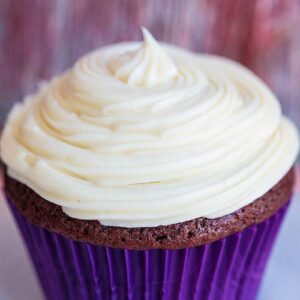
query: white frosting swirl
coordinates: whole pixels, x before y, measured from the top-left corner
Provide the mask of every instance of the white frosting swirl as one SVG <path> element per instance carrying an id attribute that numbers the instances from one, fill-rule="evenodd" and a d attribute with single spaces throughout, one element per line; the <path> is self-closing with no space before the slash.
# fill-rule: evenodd
<path id="1" fill-rule="evenodd" d="M 251 72 L 240 65 L 224 58 L 207 55 L 197 55 L 172 46 L 160 45 L 144 30 L 144 43 L 123 43 L 100 49 L 80 59 L 72 69 L 42 86 L 37 94 L 28 97 L 24 103 L 15 105 L 7 121 L 1 140 L 1 157 L 8 167 L 9 174 L 30 187 L 47 200 L 62 206 L 65 213 L 72 217 L 89 220 L 97 219 L 106 225 L 132 227 L 167 225 L 200 217 L 216 218 L 232 212 L 250 203 L 266 192 L 282 178 L 295 162 L 299 147 L 296 127 L 282 115 L 278 101 L 266 85 Z"/>

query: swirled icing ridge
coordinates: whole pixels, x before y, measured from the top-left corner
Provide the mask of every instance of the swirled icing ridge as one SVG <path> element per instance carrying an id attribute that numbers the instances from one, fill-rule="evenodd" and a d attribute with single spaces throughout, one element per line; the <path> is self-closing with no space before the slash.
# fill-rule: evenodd
<path id="1" fill-rule="evenodd" d="M 159 44 L 144 30 L 144 42 L 117 44 L 100 49 L 81 58 L 74 67 L 46 84 L 35 94 L 26 98 L 24 102 L 15 106 L 10 114 L 1 139 L 1 157 L 8 167 L 9 174 L 30 187 L 46 199 L 63 207 L 64 212 L 72 217 L 89 220 L 96 219 L 105 225 L 135 227 L 166 225 L 201 217 L 216 218 L 232 212 L 250 203 L 266 192 L 282 178 L 295 162 L 299 146 L 296 127 L 282 115 L 278 101 L 266 85 L 250 71 L 238 64 L 223 58 L 207 55 L 198 55 L 172 46 Z"/>

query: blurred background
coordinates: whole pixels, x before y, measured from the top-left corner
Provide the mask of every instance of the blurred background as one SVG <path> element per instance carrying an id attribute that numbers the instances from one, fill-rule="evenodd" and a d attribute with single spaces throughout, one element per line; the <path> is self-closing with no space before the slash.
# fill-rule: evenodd
<path id="1" fill-rule="evenodd" d="M 19 101 L 26 94 L 35 90 L 39 81 L 47 79 L 71 66 L 78 57 L 90 50 L 105 44 L 128 40 L 141 39 L 140 25 L 147 27 L 157 39 L 179 45 L 195 51 L 207 52 L 222 55 L 236 60 L 246 65 L 268 83 L 282 101 L 284 109 L 299 125 L 300 120 L 300 53 L 300 1 L 296 0 L 153 0 L 36 0 L 0 0 L 0 121 L 3 125 L 4 118 L 9 109 L 15 101 Z"/>
<path id="2" fill-rule="evenodd" d="M 20 101 L 26 94 L 35 91 L 39 82 L 47 79 L 71 66 L 78 57 L 92 49 L 109 43 L 141 39 L 140 25 L 147 27 L 158 40 L 176 44 L 198 52 L 207 52 L 225 56 L 240 62 L 250 68 L 264 80 L 278 96 L 281 102 L 284 112 L 300 126 L 300 0 L 104 0 L 0 0 L 0 129 L 3 124 L 8 111 L 16 101 Z M 300 298 L 300 260 L 298 256 L 300 252 L 300 222 L 297 215 L 300 209 L 299 187 L 270 262 L 260 295 L 261 300 L 295 300 Z M 4 202 L 0 198 L 0 299 L 7 300 L 31 299 L 38 300 L 41 296 L 18 236 Z"/>

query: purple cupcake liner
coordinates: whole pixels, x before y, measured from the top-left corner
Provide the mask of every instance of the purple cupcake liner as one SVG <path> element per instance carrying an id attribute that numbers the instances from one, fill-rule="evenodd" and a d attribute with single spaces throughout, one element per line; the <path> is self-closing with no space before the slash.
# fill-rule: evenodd
<path id="1" fill-rule="evenodd" d="M 151 300 L 202 299 L 218 300 L 227 299 L 249 300 L 255 298 L 264 269 L 277 233 L 288 206 L 288 203 L 270 218 L 262 223 L 247 228 L 242 231 L 215 242 L 206 245 L 176 250 L 167 250 L 155 249 L 140 251 L 97 246 L 87 243 L 74 241 L 30 223 L 11 205 L 10 205 L 26 244 L 47 299 L 52 300 L 79 300 L 106 299 Z"/>

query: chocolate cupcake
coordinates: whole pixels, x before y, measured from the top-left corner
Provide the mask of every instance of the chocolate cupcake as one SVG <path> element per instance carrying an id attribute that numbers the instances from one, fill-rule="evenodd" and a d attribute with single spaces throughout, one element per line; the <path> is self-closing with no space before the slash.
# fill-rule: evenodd
<path id="1" fill-rule="evenodd" d="M 169 45 L 157 43 L 147 30 L 143 29 L 144 41 L 135 43 L 120 43 L 97 50 L 81 58 L 71 69 L 42 86 L 38 92 L 13 108 L 6 123 L 1 139 L 1 156 L 6 166 L 5 192 L 30 253 L 47 298 L 56 299 L 254 299 L 268 256 L 292 194 L 294 178 L 293 167 L 299 146 L 296 127 L 282 115 L 278 100 L 261 80 L 243 66 L 224 58 L 203 54 L 199 55 Z"/>

